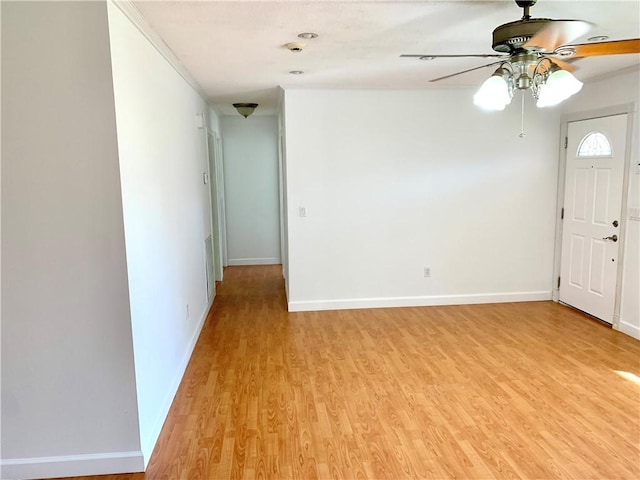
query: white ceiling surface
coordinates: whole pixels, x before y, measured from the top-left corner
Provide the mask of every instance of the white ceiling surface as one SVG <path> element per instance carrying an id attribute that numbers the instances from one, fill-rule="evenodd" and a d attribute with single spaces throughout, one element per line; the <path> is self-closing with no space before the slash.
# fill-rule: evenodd
<path id="1" fill-rule="evenodd" d="M 270 1 L 179 0 L 175 1 L 133 1 L 134 5 L 192 75 L 221 114 L 237 114 L 231 105 L 235 102 L 255 102 L 261 104 L 255 114 L 273 114 L 277 109 L 278 87 L 299 88 L 418 89 L 480 85 L 493 71 L 490 67 L 434 83 L 427 80 L 488 63 L 493 59 L 438 59 L 427 61 L 399 57 L 401 53 L 427 54 L 493 53 L 491 48 L 492 32 L 498 25 L 520 19 L 523 11 L 511 0 L 489 1 L 466 0 L 448 1 L 385 1 L 329 0 L 308 2 L 292 0 Z M 579 43 L 594 35 L 608 35 L 611 40 L 640 37 L 640 1 L 540 0 L 531 10 L 532 17 L 587 20 L 595 24 L 590 32 L 572 43 Z M 640 54 L 578 59 L 576 77 L 584 81 L 597 76 L 640 64 Z M 291 53 L 283 44 L 296 41 L 306 42 L 307 46 L 302 53 Z M 319 37 L 312 40 L 300 40 L 296 35 L 302 32 L 317 32 Z M 289 74 L 290 70 L 303 70 L 305 74 L 296 76 Z"/>

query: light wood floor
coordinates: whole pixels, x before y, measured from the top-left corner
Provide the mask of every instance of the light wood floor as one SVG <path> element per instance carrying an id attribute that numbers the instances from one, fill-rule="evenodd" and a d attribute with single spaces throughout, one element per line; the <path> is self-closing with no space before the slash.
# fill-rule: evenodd
<path id="1" fill-rule="evenodd" d="M 280 266 L 228 268 L 150 462 L 146 474 L 95 477 L 102 480 L 272 478 L 329 479 L 444 478 L 640 479 L 640 383 L 640 343 L 571 309 L 549 302 L 464 306 L 287 313 Z"/>

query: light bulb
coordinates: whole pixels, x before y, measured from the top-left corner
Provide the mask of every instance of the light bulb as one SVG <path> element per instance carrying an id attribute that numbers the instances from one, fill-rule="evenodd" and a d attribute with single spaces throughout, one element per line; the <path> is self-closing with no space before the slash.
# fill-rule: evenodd
<path id="1" fill-rule="evenodd" d="M 507 81 L 500 75 L 496 75 L 494 74 L 484 82 L 480 88 L 474 96 L 474 104 L 482 109 L 495 111 L 500 110 L 504 110 L 505 106 L 511 102 L 511 96 Z"/>
<path id="2" fill-rule="evenodd" d="M 540 91 L 537 103 L 537 107 L 545 107 L 557 105 L 582 89 L 583 83 L 576 79 L 570 72 L 556 68 L 549 76 L 546 82 L 540 86 Z"/>

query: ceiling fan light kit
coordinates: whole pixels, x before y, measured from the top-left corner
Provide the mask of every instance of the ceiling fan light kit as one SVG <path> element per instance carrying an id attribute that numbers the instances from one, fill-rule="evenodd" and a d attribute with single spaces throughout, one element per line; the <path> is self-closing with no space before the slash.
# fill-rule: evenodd
<path id="1" fill-rule="evenodd" d="M 633 39 L 606 41 L 609 37 L 602 35 L 591 37 L 587 40 L 594 43 L 574 44 L 567 43 L 585 35 L 594 24 L 580 20 L 560 20 L 530 17 L 530 9 L 538 0 L 515 0 L 518 6 L 523 9 L 522 19 L 498 26 L 493 30 L 492 47 L 497 54 L 408 54 L 400 56 L 417 58 L 421 60 L 458 57 L 497 58 L 494 62 L 430 80 L 434 82 L 488 67 L 498 65 L 497 70 L 482 85 L 474 96 L 474 104 L 485 110 L 503 110 L 511 101 L 516 90 L 530 90 L 537 102 L 537 107 L 549 107 L 560 103 L 579 91 L 583 84 L 570 73 L 576 70 L 575 65 L 564 60 L 603 55 L 634 54 L 640 53 L 640 39 Z"/>
<path id="2" fill-rule="evenodd" d="M 495 111 L 503 110 L 511 101 L 516 90 L 531 90 L 532 94 L 537 101 L 536 106 L 541 108 L 557 105 L 582 89 L 583 83 L 578 80 L 569 72 L 560 68 L 557 64 L 545 57 L 538 61 L 535 56 L 526 56 L 516 57 L 516 62 L 504 62 L 482 85 L 474 96 L 474 104 L 484 110 Z M 531 77 L 528 71 L 532 71 Z"/>

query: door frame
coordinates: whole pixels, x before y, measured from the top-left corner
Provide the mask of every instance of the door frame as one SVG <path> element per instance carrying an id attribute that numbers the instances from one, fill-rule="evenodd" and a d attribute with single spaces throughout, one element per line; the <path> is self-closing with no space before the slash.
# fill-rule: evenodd
<path id="1" fill-rule="evenodd" d="M 557 199 L 556 206 L 556 228 L 554 256 L 552 300 L 559 303 L 559 288 L 558 281 L 561 269 L 563 224 L 562 215 L 562 210 L 564 206 L 566 167 L 566 155 L 565 140 L 568 135 L 568 123 L 592 119 L 627 114 L 627 130 L 623 174 L 619 248 L 616 278 L 613 321 L 612 327 L 619 331 L 624 258 L 628 215 L 626 215 L 628 201 L 630 168 L 632 153 L 636 106 L 634 102 L 592 110 L 584 111 L 562 115 L 560 132 Z"/>
<path id="2" fill-rule="evenodd" d="M 211 229 L 214 242 L 217 242 L 217 251 L 214 247 L 214 268 L 216 281 L 222 281 L 224 269 L 227 265 L 226 212 L 224 189 L 224 172 L 222 162 L 222 157 L 221 140 L 217 132 L 208 128 L 206 136 L 207 151 L 210 183 L 209 187 L 211 211 Z M 211 147 L 209 142 L 211 138 Z"/>
<path id="3" fill-rule="evenodd" d="M 224 156 L 223 140 L 221 134 L 216 131 L 214 136 L 216 152 L 216 183 L 218 194 L 219 204 L 221 239 L 222 267 L 224 268 L 228 266 L 228 248 L 227 225 L 226 195 L 225 190 Z"/>

